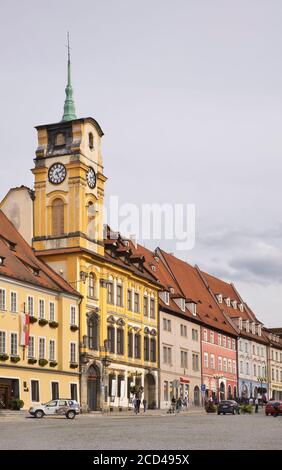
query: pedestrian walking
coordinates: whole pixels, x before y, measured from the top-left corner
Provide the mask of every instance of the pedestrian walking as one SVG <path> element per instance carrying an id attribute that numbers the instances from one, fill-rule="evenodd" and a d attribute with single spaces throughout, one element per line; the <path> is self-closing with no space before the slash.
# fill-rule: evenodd
<path id="1" fill-rule="evenodd" d="M 259 403 L 258 398 L 255 398 L 255 413 L 258 413 L 258 409 Z"/>
<path id="2" fill-rule="evenodd" d="M 137 413 L 140 413 L 140 408 L 141 402 L 140 398 L 137 398 L 137 405 L 136 403 L 137 409 Z"/>
<path id="3" fill-rule="evenodd" d="M 135 397 L 133 401 L 134 411 L 134 412 L 137 416 L 138 411 L 137 402 L 137 398 Z"/>
<path id="4" fill-rule="evenodd" d="M 145 413 L 147 409 L 147 401 L 144 397 L 143 402 L 143 403 L 144 413 Z"/>

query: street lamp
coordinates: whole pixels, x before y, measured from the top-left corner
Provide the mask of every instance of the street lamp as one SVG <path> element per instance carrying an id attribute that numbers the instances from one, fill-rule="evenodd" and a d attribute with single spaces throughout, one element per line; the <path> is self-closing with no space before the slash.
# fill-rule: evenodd
<path id="1" fill-rule="evenodd" d="M 260 384 L 260 391 L 262 398 L 263 396 L 263 389 L 264 391 L 263 383 L 266 382 L 266 377 L 260 376 L 259 377 L 258 375 L 257 380 Z"/>

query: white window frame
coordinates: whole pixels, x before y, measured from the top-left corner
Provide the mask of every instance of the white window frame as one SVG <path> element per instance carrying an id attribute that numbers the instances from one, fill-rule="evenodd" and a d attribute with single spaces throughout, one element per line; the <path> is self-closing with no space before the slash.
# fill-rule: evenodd
<path id="1" fill-rule="evenodd" d="M 27 353 L 27 357 L 30 358 L 34 358 L 35 356 L 35 337 L 34 335 L 30 335 L 29 337 L 29 341 L 31 339 L 33 339 L 33 352 L 32 356 L 29 352 L 30 350 L 30 346 L 28 343 Z"/>
<path id="2" fill-rule="evenodd" d="M 38 339 L 38 358 L 41 359 L 46 359 L 46 337 L 44 337 L 40 336 Z M 40 355 L 40 341 L 41 339 L 44 340 L 44 355 L 42 358 Z"/>
<path id="3" fill-rule="evenodd" d="M 0 354 L 7 354 L 7 331 L 5 330 L 0 330 L 0 333 L 4 333 L 4 345 L 5 347 L 3 351 L 0 350 Z"/>
<path id="4" fill-rule="evenodd" d="M 34 316 L 35 312 L 34 305 L 35 307 L 34 296 L 28 295 L 27 298 L 27 312 L 30 316 Z M 29 299 L 33 300 L 32 301 L 32 314 L 29 307 Z"/>
<path id="5" fill-rule="evenodd" d="M 209 367 L 209 356 L 208 352 L 204 352 L 204 367 L 207 368 Z"/>
<path id="6" fill-rule="evenodd" d="M 70 308 L 70 325 L 72 326 L 76 326 L 77 324 L 77 310 L 76 305 L 71 305 Z M 74 316 L 74 322 L 73 319 L 73 314 Z"/>
<path id="7" fill-rule="evenodd" d="M 70 342 L 69 350 L 70 356 L 69 355 L 70 363 L 76 363 L 77 361 L 77 343 L 72 341 L 73 342 Z M 72 360 L 72 346 L 74 346 L 74 359 L 76 360 Z"/>
<path id="8" fill-rule="evenodd" d="M 14 356 L 18 356 L 18 347 L 19 347 L 18 343 L 19 339 L 18 332 L 12 331 L 10 331 L 10 355 L 14 357 Z M 17 340 L 16 341 L 16 353 L 12 353 L 12 346 L 13 344 L 12 339 L 12 335 L 16 335 Z"/>
<path id="9" fill-rule="evenodd" d="M 0 310 L 2 311 L 6 311 L 7 298 L 6 293 L 6 289 L 2 287 L 0 289 L 0 297 L 1 299 L 1 294 L 2 296 L 2 307 L 0 302 Z M 1 293 L 2 291 L 4 293 L 2 294 Z"/>
<path id="10" fill-rule="evenodd" d="M 10 312 L 13 313 L 18 313 L 18 293 L 16 291 L 12 290 L 10 292 Z M 15 295 L 15 309 L 11 308 L 13 307 L 12 295 Z"/>
<path id="11" fill-rule="evenodd" d="M 55 303 L 54 301 L 49 301 L 49 321 L 56 321 Z M 51 316 L 51 305 L 53 305 L 53 319 Z"/>
<path id="12" fill-rule="evenodd" d="M 42 298 L 38 300 L 38 318 L 41 319 L 45 319 L 45 299 Z M 41 305 L 43 305 L 43 317 L 41 314 Z"/>
<path id="13" fill-rule="evenodd" d="M 48 343 L 49 349 L 48 347 L 49 351 L 49 361 L 56 361 L 56 343 L 55 339 L 51 338 L 49 340 L 49 345 Z M 51 342 L 53 345 L 53 357 L 51 357 Z"/>

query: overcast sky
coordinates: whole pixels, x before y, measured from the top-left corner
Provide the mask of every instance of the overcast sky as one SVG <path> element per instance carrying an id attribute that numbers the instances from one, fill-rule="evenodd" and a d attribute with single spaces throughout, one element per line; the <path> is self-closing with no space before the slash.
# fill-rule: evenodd
<path id="1" fill-rule="evenodd" d="M 142 203 L 195 203 L 197 216 L 196 243 L 194 250 L 175 254 L 227 280 L 233 280 L 244 298 L 267 326 L 282 326 L 282 219 L 281 215 L 282 125 L 282 2 L 278 0 L 95 0 L 26 1 L 0 0 L 0 49 L 1 171 L 0 197 L 4 196 L 10 186 L 32 185 L 32 169 L 36 140 L 35 125 L 60 121 L 62 115 L 66 77 L 66 30 L 71 33 L 74 95 L 78 117 L 92 116 L 97 119 L 105 133 L 103 144 L 105 172 L 108 178 L 106 195 L 118 195 L 121 202 Z M 162 248 L 175 252 L 174 243 L 162 240 Z M 151 248 L 161 242 L 145 243 Z"/>

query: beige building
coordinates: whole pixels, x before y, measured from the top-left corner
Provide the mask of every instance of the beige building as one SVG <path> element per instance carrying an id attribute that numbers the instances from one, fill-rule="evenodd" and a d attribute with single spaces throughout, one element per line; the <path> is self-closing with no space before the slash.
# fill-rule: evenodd
<path id="1" fill-rule="evenodd" d="M 276 329 L 271 327 L 270 329 L 264 330 L 264 332 L 268 338 L 269 342 L 268 353 L 268 373 L 269 399 L 282 400 L 282 349 L 281 328 Z"/>

